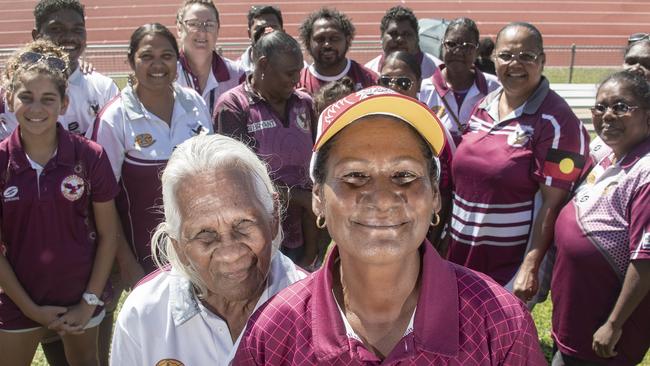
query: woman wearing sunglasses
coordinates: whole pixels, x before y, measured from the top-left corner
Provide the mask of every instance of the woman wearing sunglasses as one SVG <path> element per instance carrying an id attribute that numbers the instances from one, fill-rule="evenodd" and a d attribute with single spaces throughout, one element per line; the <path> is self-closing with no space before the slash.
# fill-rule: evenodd
<path id="1" fill-rule="evenodd" d="M 0 190 L 2 197 L 0 204 L 0 258 L 0 335 L 0 353 L 4 365 L 29 365 L 39 342 L 53 329 L 61 335 L 65 349 L 65 357 L 70 365 L 98 365 L 98 327 L 105 314 L 102 295 L 115 255 L 116 242 L 121 230 L 114 202 L 118 187 L 103 149 L 97 144 L 66 130 L 59 122 L 69 104 L 66 94 L 68 55 L 48 41 L 38 40 L 13 55 L 6 64 L 5 83 L 7 94 L 7 108 L 14 113 L 19 125 L 9 137 L 0 143 Z"/>
<path id="2" fill-rule="evenodd" d="M 555 226 L 555 241 L 557 252 L 551 289 L 553 304 L 553 337 L 558 348 L 552 365 L 597 364 L 634 365 L 640 363 L 650 346 L 650 295 L 650 210 L 647 205 L 650 200 L 650 84 L 640 75 L 625 70 L 612 75 L 603 82 L 597 91 L 596 104 L 592 109 L 593 124 L 598 135 L 606 144 L 607 150 L 578 189 L 571 202 L 562 209 Z"/>
<path id="3" fill-rule="evenodd" d="M 183 86 L 192 88 L 203 97 L 211 114 L 212 113 L 218 97 L 226 91 L 238 85 L 243 79 L 244 69 L 235 62 L 221 56 L 215 51 L 216 43 L 219 31 L 219 13 L 212 0 L 185 0 L 178 11 L 176 24 L 177 28 L 180 48 L 180 54 L 177 67 L 178 83 Z"/>
<path id="4" fill-rule="evenodd" d="M 514 292 L 525 301 L 530 301 L 538 291 L 537 274 L 545 252 L 552 239 L 555 220 L 560 209 L 584 168 L 589 144 L 589 136 L 583 125 L 563 99 L 549 88 L 548 80 L 542 76 L 545 58 L 541 33 L 533 25 L 526 23 L 511 23 L 499 31 L 496 42 L 496 72 L 503 87 L 486 96 L 477 107 L 456 151 L 452 165 L 454 192 L 451 222 L 449 259 L 489 275 L 498 282 Z"/>
<path id="5" fill-rule="evenodd" d="M 460 141 L 460 137 L 466 128 L 473 109 L 482 98 L 499 87 L 496 76 L 483 73 L 476 68 L 474 64 L 477 57 L 479 38 L 479 31 L 474 21 L 467 18 L 458 18 L 451 22 L 445 32 L 443 44 L 443 61 L 431 78 L 424 80 L 420 89 L 419 99 L 428 105 L 437 115 L 452 135 L 457 145 Z"/>
<path id="6" fill-rule="evenodd" d="M 389 54 L 383 62 L 378 80 L 378 84 L 391 89 L 401 94 L 417 99 L 421 81 L 421 69 L 420 64 L 415 56 L 405 51 L 396 51 Z M 449 131 L 445 129 L 445 133 L 447 136 L 447 143 L 440 156 L 435 158 L 438 162 L 439 170 L 439 185 L 441 201 L 441 209 L 438 217 L 441 221 L 437 225 L 433 225 L 428 234 L 428 238 L 433 245 L 443 254 L 444 250 L 439 239 L 445 224 L 448 221 L 451 204 L 451 161 L 453 153 L 456 148 Z"/>

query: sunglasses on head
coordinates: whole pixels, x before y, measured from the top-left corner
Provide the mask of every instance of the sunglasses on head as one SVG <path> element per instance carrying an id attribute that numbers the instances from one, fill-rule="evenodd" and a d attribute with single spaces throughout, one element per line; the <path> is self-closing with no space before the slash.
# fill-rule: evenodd
<path id="1" fill-rule="evenodd" d="M 63 72 L 67 70 L 66 62 L 62 59 L 55 56 L 45 55 L 36 52 L 28 51 L 21 54 L 19 59 L 21 64 L 29 68 L 30 67 L 41 62 L 43 62 L 50 67 L 56 70 Z"/>
<path id="2" fill-rule="evenodd" d="M 539 58 L 540 54 L 529 51 L 522 51 L 516 54 L 511 52 L 505 51 L 501 51 L 496 56 L 501 62 L 509 63 L 516 59 L 517 60 L 522 63 L 534 63 Z"/>
<path id="3" fill-rule="evenodd" d="M 615 116 L 620 117 L 624 116 L 630 113 L 634 110 L 640 108 L 637 106 L 631 106 L 623 102 L 618 102 L 613 105 L 609 106 L 604 104 L 599 103 L 590 108 L 593 115 L 598 116 L 602 116 L 610 109 Z"/>
<path id="4" fill-rule="evenodd" d="M 385 87 L 389 88 L 393 86 L 397 87 L 404 91 L 407 91 L 411 89 L 413 82 L 410 78 L 406 77 L 400 77 L 380 76 L 378 80 L 378 84 Z"/>
<path id="5" fill-rule="evenodd" d="M 635 33 L 631 35 L 630 35 L 628 39 L 628 45 L 629 45 L 636 42 L 641 41 L 645 39 L 650 39 L 650 34 L 648 33 Z"/>

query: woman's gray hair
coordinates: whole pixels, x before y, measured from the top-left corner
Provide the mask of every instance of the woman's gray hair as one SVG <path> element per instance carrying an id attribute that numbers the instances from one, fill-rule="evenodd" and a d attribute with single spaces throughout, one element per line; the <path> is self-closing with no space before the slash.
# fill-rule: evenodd
<path id="1" fill-rule="evenodd" d="M 201 135 L 189 139 L 176 147 L 163 171 L 161 181 L 165 221 L 158 225 L 152 237 L 151 244 L 152 257 L 157 266 L 162 269 L 169 264 L 177 271 L 190 280 L 199 290 L 199 294 L 206 294 L 207 288 L 195 269 L 190 265 L 184 265 L 181 261 L 172 240 L 180 241 L 181 235 L 181 220 L 179 206 L 176 195 L 178 186 L 193 176 L 224 169 L 236 168 L 249 177 L 258 199 L 268 214 L 270 219 L 280 215 L 277 198 L 277 191 L 269 176 L 266 164 L 259 159 L 246 145 L 232 138 L 221 135 Z M 283 238 L 280 221 L 278 216 L 277 225 L 278 234 L 272 239 L 273 253 L 278 249 Z"/>

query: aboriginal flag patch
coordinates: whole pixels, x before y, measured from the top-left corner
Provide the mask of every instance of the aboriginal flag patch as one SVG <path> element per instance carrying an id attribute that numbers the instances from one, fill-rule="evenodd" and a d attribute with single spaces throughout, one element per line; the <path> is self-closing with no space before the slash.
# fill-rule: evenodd
<path id="1" fill-rule="evenodd" d="M 552 178 L 571 182 L 577 180 L 585 164 L 585 157 L 579 154 L 567 151 L 556 149 L 549 149 L 544 164 L 543 174 Z"/>

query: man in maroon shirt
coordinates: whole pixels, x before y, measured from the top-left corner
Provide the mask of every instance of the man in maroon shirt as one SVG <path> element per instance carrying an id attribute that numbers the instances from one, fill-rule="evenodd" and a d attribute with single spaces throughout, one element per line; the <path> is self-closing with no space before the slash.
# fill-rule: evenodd
<path id="1" fill-rule="evenodd" d="M 303 88 L 312 95 L 325 84 L 332 81 L 336 81 L 346 76 L 352 79 L 357 90 L 376 84 L 377 74 L 353 60 L 346 57 L 348 51 L 355 33 L 355 28 L 348 17 L 334 9 L 322 8 L 308 16 L 300 27 L 300 38 L 314 61 L 312 65 L 302 70 L 299 82 L 299 87 Z"/>

